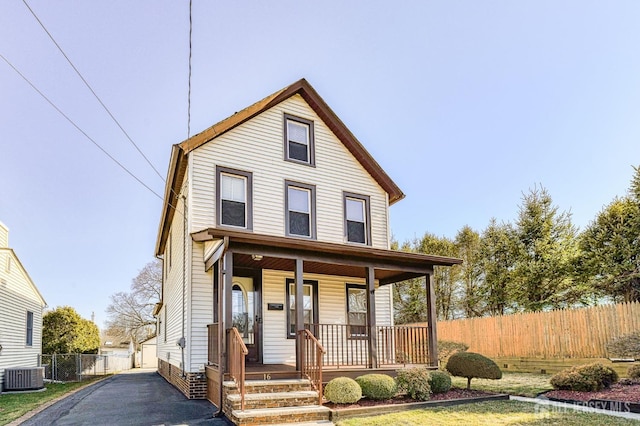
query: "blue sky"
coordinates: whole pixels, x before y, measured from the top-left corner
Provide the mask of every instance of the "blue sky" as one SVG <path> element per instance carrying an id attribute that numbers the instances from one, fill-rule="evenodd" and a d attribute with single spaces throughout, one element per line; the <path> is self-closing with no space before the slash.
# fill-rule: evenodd
<path id="1" fill-rule="evenodd" d="M 408 196 L 391 208 L 391 229 L 400 242 L 430 232 L 451 237 L 466 223 L 481 232 L 492 216 L 501 221 L 514 221 L 522 193 L 537 184 L 545 186 L 561 209 L 572 211 L 574 223 L 583 229 L 615 195 L 624 195 L 633 173 L 632 165 L 640 165 L 640 25 L 639 1 L 344 1 L 215 2 L 193 0 L 191 134 L 195 133 L 304 76 L 315 88 Z M 28 86 L 7 64 L 0 60 L 0 220 L 10 228 L 10 242 L 51 307 L 70 304 L 88 319 L 94 311 L 98 325 L 103 326 L 109 295 L 129 288 L 130 282 L 153 255 L 162 201 L 120 169 Z M 116 0 L 97 2 L 29 0 L 30 6 L 109 109 L 162 175 L 166 174 L 171 145 L 187 139 L 188 1 Z M 162 195 L 164 184 L 96 102 L 22 2 L 17 0 L 0 3 L 0 52 L 82 129 L 157 193 Z"/>

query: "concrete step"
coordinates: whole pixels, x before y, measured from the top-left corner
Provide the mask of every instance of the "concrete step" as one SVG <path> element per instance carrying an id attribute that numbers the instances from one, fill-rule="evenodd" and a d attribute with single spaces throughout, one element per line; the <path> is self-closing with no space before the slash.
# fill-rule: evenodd
<path id="1" fill-rule="evenodd" d="M 298 391 L 305 391 L 312 390 L 311 384 L 308 379 L 276 379 L 272 380 L 245 380 L 245 394 L 254 393 L 266 393 Z M 227 393 L 233 394 L 238 392 L 236 383 L 232 381 L 225 381 L 223 385 Z"/>
<path id="2" fill-rule="evenodd" d="M 326 407 L 317 405 L 312 406 L 296 407 L 285 407 L 244 410 L 245 411 L 234 410 L 229 414 L 227 414 L 231 421 L 238 425 L 253 425 L 299 423 L 306 423 L 314 421 L 328 421 L 330 416 L 330 409 Z"/>
<path id="3" fill-rule="evenodd" d="M 286 407 L 309 406 L 318 404 L 318 393 L 315 391 L 293 391 L 289 392 L 255 393 L 245 394 L 245 410 L 254 409 Z M 239 394 L 229 394 L 227 397 L 227 402 L 226 406 L 230 406 L 234 410 L 240 410 L 241 406 L 241 399 Z"/>

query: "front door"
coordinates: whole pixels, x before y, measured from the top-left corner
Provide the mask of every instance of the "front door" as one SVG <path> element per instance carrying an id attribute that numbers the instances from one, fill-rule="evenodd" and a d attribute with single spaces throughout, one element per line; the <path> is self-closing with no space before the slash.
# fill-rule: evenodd
<path id="1" fill-rule="evenodd" d="M 261 305 L 259 289 L 255 284 L 253 277 L 233 277 L 232 294 L 232 326 L 237 328 L 248 350 L 247 360 L 250 362 L 261 362 L 261 352 L 258 348 L 260 344 L 260 337 Z"/>

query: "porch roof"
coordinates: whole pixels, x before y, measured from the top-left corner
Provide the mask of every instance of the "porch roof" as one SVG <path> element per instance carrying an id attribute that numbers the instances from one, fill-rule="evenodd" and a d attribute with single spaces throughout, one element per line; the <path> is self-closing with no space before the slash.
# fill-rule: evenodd
<path id="1" fill-rule="evenodd" d="M 375 277 L 382 284 L 388 284 L 425 275 L 432 272 L 434 266 L 450 266 L 462 263 L 461 259 L 432 255 L 380 249 L 368 246 L 340 244 L 293 238 L 279 237 L 225 229 L 209 228 L 192 234 L 192 239 L 197 242 L 216 240 L 225 240 L 227 246 L 234 254 L 234 266 L 293 271 L 295 266 L 295 259 L 302 259 L 304 263 L 304 272 L 365 278 L 366 274 L 366 267 L 374 267 Z M 255 260 L 255 255 L 262 256 L 260 260 Z"/>

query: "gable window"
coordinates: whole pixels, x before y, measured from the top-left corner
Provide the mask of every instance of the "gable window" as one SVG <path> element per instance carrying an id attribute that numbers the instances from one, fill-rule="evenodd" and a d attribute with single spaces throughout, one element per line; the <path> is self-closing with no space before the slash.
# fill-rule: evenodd
<path id="1" fill-rule="evenodd" d="M 285 114 L 284 139 L 285 160 L 311 165 L 315 165 L 314 142 L 314 137 L 313 122 L 309 120 L 304 119 Z"/>
<path id="2" fill-rule="evenodd" d="M 317 281 L 304 280 L 303 285 L 303 317 L 305 325 L 316 324 L 318 323 L 318 311 L 317 313 L 318 296 L 317 291 L 318 285 Z M 287 316 L 287 338 L 296 338 L 296 323 L 295 300 L 295 281 L 292 279 L 287 279 L 286 282 Z"/>
<path id="3" fill-rule="evenodd" d="M 33 344 L 33 312 L 29 311 L 27 311 L 27 315 L 26 334 L 26 345 L 28 346 L 32 346 Z"/>
<path id="4" fill-rule="evenodd" d="M 286 189 L 285 194 L 286 214 L 286 234 L 290 236 L 298 236 L 302 237 L 315 238 L 315 186 L 286 181 L 285 184 Z"/>
<path id="5" fill-rule="evenodd" d="M 371 246 L 370 235 L 370 220 L 369 197 L 348 193 L 344 193 L 344 221 L 345 237 L 347 242 L 366 244 Z"/>
<path id="6" fill-rule="evenodd" d="M 347 312 L 348 336 L 352 338 L 367 337 L 366 317 L 367 311 L 366 288 L 365 286 L 353 284 L 346 284 L 347 308 Z"/>
<path id="7" fill-rule="evenodd" d="M 252 230 L 252 173 L 217 166 L 216 170 L 217 206 L 217 225 L 236 227 Z"/>

